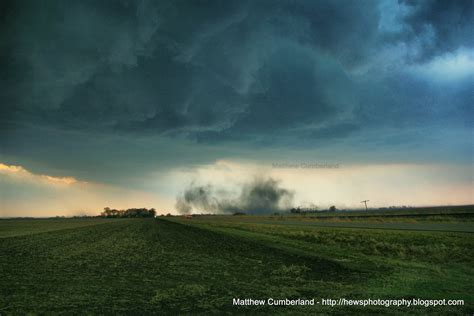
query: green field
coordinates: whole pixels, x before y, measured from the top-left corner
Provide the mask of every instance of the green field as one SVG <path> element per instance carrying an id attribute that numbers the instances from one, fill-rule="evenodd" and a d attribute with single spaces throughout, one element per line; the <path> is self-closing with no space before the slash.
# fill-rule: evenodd
<path id="1" fill-rule="evenodd" d="M 234 314 L 357 313 L 472 314 L 474 310 L 474 250 L 473 214 L 460 217 L 436 215 L 432 220 L 407 218 L 389 219 L 389 228 L 382 219 L 327 219 L 275 216 L 268 217 L 236 216 L 161 217 L 156 219 L 42 219 L 0 220 L 0 314 L 50 313 L 123 314 L 230 313 Z M 317 299 L 394 299 L 409 298 L 432 299 L 463 299 L 464 306 L 412 307 L 360 307 L 316 305 L 308 306 L 232 306 L 233 298 L 270 299 L 294 298 Z M 426 229 L 426 225 L 435 225 L 435 230 Z"/>

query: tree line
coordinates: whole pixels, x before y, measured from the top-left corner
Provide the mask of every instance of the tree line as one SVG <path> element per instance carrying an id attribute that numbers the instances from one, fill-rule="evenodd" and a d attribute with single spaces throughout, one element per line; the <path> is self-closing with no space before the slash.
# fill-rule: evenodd
<path id="1" fill-rule="evenodd" d="M 151 218 L 155 217 L 157 211 L 153 208 L 149 209 L 145 208 L 132 208 L 124 210 L 110 209 L 112 208 L 106 207 L 105 207 L 103 212 L 99 213 L 101 217 L 110 218 Z"/>

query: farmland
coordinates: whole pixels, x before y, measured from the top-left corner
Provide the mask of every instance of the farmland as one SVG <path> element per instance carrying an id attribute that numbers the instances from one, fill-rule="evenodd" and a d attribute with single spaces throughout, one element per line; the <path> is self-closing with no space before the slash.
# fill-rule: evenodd
<path id="1" fill-rule="evenodd" d="M 2 275 L 0 286 L 0 314 L 51 313 L 129 314 L 218 313 L 344 313 L 348 312 L 397 313 L 402 312 L 472 314 L 474 310 L 474 254 L 473 213 L 467 212 L 461 216 L 436 214 L 427 218 L 397 217 L 384 221 L 383 214 L 369 218 L 321 218 L 297 216 L 226 216 L 162 217 L 155 219 L 0 219 L 0 268 Z M 233 306 L 232 298 L 323 299 L 354 298 L 394 299 L 409 298 L 432 299 L 463 299 L 464 306 L 441 306 L 435 307 L 331 306 L 319 304 L 312 306 Z"/>

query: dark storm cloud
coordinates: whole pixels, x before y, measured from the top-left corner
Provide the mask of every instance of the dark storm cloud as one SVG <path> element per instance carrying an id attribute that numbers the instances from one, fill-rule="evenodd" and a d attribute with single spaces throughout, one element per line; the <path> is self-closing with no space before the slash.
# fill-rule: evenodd
<path id="1" fill-rule="evenodd" d="M 423 0 L 419 1 L 407 0 L 402 2 L 407 5 L 412 12 L 403 18 L 406 25 L 406 31 L 403 35 L 409 40 L 418 42 L 422 45 L 422 50 L 419 55 L 419 59 L 428 59 L 445 52 L 453 52 L 461 46 L 474 48 L 474 34 L 473 30 L 474 12 L 474 1 L 470 0 L 449 1 L 437 0 Z"/>
<path id="2" fill-rule="evenodd" d="M 2 154 L 11 159 L 35 162 L 46 165 L 59 159 L 54 157 L 73 153 L 67 168 L 85 170 L 84 159 L 96 165 L 110 166 L 111 161 L 101 148 L 117 136 L 124 141 L 108 145 L 110 152 L 131 166 L 138 162 L 144 168 L 189 163 L 182 157 L 191 154 L 179 146 L 180 142 L 219 144 L 220 149 L 201 154 L 197 162 L 219 158 L 218 151 L 236 141 L 243 147 L 255 145 L 315 146 L 379 130 L 378 136 L 384 138 L 384 128 L 395 128 L 402 125 L 420 135 L 416 128 L 433 129 L 472 124 L 465 121 L 471 112 L 472 99 L 466 81 L 454 87 L 434 87 L 431 83 L 412 76 L 407 69 L 413 63 L 422 65 L 447 52 L 453 52 L 462 47 L 473 48 L 472 1 L 422 1 L 418 2 L 318 1 L 3 1 L 1 5 L 0 58 L 0 125 Z M 388 53 L 396 55 L 392 72 L 381 71 Z M 387 20 L 388 11 L 401 6 L 407 9 Z M 166 148 L 155 145 L 153 138 L 165 139 Z"/>
<path id="3" fill-rule="evenodd" d="M 341 88 L 337 65 L 334 70 L 311 55 L 318 54 L 336 54 L 343 62 L 361 54 L 367 45 L 356 45 L 357 30 L 368 30 L 373 34 L 376 19 L 365 19 L 366 15 L 377 17 L 373 6 L 359 4 L 341 6 L 331 1 L 314 3 L 270 2 L 262 1 L 248 4 L 244 2 L 208 3 L 203 5 L 196 2 L 156 3 L 119 1 L 110 3 L 80 2 L 68 4 L 54 2 L 18 2 L 7 9 L 3 37 L 8 45 L 5 49 L 8 65 L 17 78 L 8 80 L 12 89 L 5 90 L 5 101 L 20 107 L 18 118 L 41 118 L 65 128 L 114 127 L 127 130 L 147 130 L 159 133 L 180 129 L 189 130 L 222 130 L 239 120 L 240 124 L 251 128 L 276 101 L 278 115 L 264 119 L 269 128 L 290 126 L 312 111 L 321 121 L 336 108 L 326 99 L 331 92 L 331 79 L 325 75 L 335 76 L 334 89 Z M 341 20 L 355 32 L 345 32 L 341 26 Z M 295 101 L 295 106 L 290 113 L 285 105 Z"/>

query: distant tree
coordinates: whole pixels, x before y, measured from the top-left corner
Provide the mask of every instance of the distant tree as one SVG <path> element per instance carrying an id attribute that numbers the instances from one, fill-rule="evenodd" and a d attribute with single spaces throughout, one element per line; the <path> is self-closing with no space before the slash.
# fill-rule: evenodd
<path id="1" fill-rule="evenodd" d="M 329 211 L 334 212 L 338 209 L 333 205 L 333 207 L 332 205 L 329 209 Z"/>
<path id="2" fill-rule="evenodd" d="M 153 208 L 149 209 L 143 208 L 133 208 L 125 210 L 120 210 L 112 209 L 108 207 L 105 207 L 103 213 L 102 211 L 100 215 L 101 217 L 110 218 L 154 218 L 156 215 L 156 210 Z"/>
<path id="3" fill-rule="evenodd" d="M 289 211 L 292 213 L 301 213 L 301 208 L 299 207 L 295 208 L 293 208 Z"/>
<path id="4" fill-rule="evenodd" d="M 112 211 L 109 207 L 105 207 L 103 212 L 99 215 L 102 217 L 112 217 Z"/>

